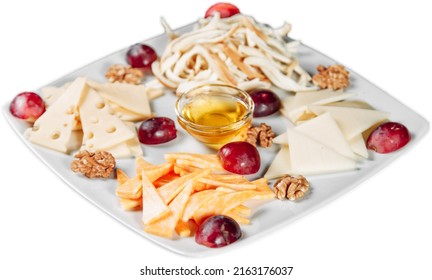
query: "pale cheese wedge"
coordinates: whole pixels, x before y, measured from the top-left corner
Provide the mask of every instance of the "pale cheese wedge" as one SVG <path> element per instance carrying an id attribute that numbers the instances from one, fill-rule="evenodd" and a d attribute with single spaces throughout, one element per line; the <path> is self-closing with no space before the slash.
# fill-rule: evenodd
<path id="1" fill-rule="evenodd" d="M 355 108 L 342 107 L 332 106 L 318 106 L 314 105 L 308 107 L 314 114 L 320 115 L 326 113 L 330 113 L 337 123 L 342 131 L 346 139 L 349 140 L 357 136 L 372 126 L 388 118 L 390 114 L 385 112 L 374 110 Z"/>
<path id="2" fill-rule="evenodd" d="M 356 162 L 352 159 L 346 157 L 332 149 L 304 134 L 293 129 L 288 128 L 287 133 L 291 164 L 293 174 L 307 175 L 354 170 L 356 167 Z"/>
<path id="3" fill-rule="evenodd" d="M 292 172 L 291 167 L 290 153 L 287 145 L 283 145 L 273 160 L 264 176 L 265 178 L 270 179 L 281 177 Z"/>
<path id="4" fill-rule="evenodd" d="M 127 141 L 135 137 L 135 133 L 128 128 L 115 114 L 113 114 L 108 103 L 92 89 L 90 89 L 84 98 L 80 108 L 80 114 L 82 126 L 84 134 L 83 141 L 83 148 L 90 151 L 101 150 L 106 150 L 106 149 Z"/>
<path id="5" fill-rule="evenodd" d="M 38 118 L 33 127 L 28 130 L 26 134 L 31 142 L 60 152 L 67 153 L 71 150 L 71 142 L 75 141 L 72 133 L 77 121 L 78 115 L 78 107 L 81 102 L 82 97 L 88 90 L 85 78 L 80 77 L 73 81 L 72 83 L 62 95 L 49 107 L 45 113 Z"/>
<path id="6" fill-rule="evenodd" d="M 328 147 L 336 151 L 342 155 L 353 159 L 357 159 L 355 155 L 351 149 L 349 143 L 345 138 L 341 130 L 336 122 L 329 113 L 325 113 L 315 118 L 305 122 L 300 125 L 296 126 L 294 129 L 306 135 Z"/>
<path id="7" fill-rule="evenodd" d="M 283 111 L 288 118 L 294 123 L 303 116 L 301 115 L 308 113 L 308 107 L 311 105 L 322 105 L 346 99 L 355 96 L 355 94 L 341 91 L 325 90 L 319 90 L 321 91 L 301 92 L 296 93 L 295 97 L 291 98 L 285 99 L 283 103 L 284 110 Z"/>
<path id="8" fill-rule="evenodd" d="M 310 137 L 332 149 L 345 156 L 353 159 L 357 159 L 357 157 L 352 150 L 350 145 L 344 136 L 342 132 L 336 122 L 329 113 L 326 113 L 321 115 L 310 120 L 306 121 L 299 125 L 294 128 L 296 130 Z M 283 133 L 274 138 L 272 142 L 279 144 L 288 144 L 288 140 L 287 133 Z"/>
<path id="9" fill-rule="evenodd" d="M 351 148 L 354 153 L 364 158 L 368 158 L 369 156 L 363 136 L 364 135 L 358 134 L 360 135 L 355 136 L 351 139 L 348 141 Z"/>
<path id="10" fill-rule="evenodd" d="M 144 115 L 148 117 L 152 116 L 151 112 L 148 96 L 144 85 L 133 85 L 125 83 L 110 83 L 100 84 L 92 81 L 88 84 L 99 93 L 103 97 L 111 102 L 115 103 L 121 107 L 127 110 L 135 113 L 140 115 Z"/>

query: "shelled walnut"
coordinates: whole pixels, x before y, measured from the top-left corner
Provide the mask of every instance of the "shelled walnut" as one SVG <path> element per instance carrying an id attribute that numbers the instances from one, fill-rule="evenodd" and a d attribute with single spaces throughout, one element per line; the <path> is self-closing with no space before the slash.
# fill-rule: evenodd
<path id="1" fill-rule="evenodd" d="M 247 136 L 246 141 L 250 143 L 255 146 L 258 144 L 262 147 L 269 147 L 271 146 L 273 141 L 272 141 L 275 136 L 275 134 L 272 130 L 271 126 L 268 125 L 264 123 L 259 124 L 261 125 L 255 127 L 253 126 L 250 127 L 247 132 Z"/>
<path id="2" fill-rule="evenodd" d="M 293 200 L 297 200 L 303 197 L 308 192 L 309 188 L 309 183 L 305 177 L 301 176 L 295 177 L 290 175 L 286 175 L 275 182 L 273 189 L 277 198 L 281 200 L 286 199 Z"/>
<path id="3" fill-rule="evenodd" d="M 115 159 L 110 153 L 105 151 L 101 151 L 91 152 L 85 150 L 80 152 L 73 157 L 77 158 L 71 163 L 71 169 L 73 172 L 80 173 L 84 175 L 89 178 L 108 178 L 114 170 L 116 164 Z"/>
<path id="4" fill-rule="evenodd" d="M 335 90 L 346 88 L 350 85 L 349 78 L 349 73 L 344 66 L 335 64 L 337 65 L 332 65 L 328 67 L 322 65 L 318 65 L 317 68 L 318 73 L 312 77 L 312 82 L 316 85 L 323 89 L 329 88 Z"/>
<path id="5" fill-rule="evenodd" d="M 114 64 L 115 65 L 111 65 L 105 75 L 107 79 L 111 82 L 118 82 L 134 84 L 140 84 L 142 79 L 144 75 L 142 71 L 140 69 L 134 68 L 128 65 Z"/>

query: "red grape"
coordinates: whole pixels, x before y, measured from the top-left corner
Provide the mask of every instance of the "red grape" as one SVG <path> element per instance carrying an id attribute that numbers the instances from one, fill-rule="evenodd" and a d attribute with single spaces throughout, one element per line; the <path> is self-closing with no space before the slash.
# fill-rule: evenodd
<path id="1" fill-rule="evenodd" d="M 238 141 L 226 144 L 220 148 L 218 153 L 222 163 L 223 168 L 228 171 L 238 174 L 242 174 L 243 175 L 256 173 L 260 168 L 260 156 L 258 151 L 256 147 L 251 144 L 247 142 Z"/>
<path id="2" fill-rule="evenodd" d="M 374 151 L 378 153 L 389 153 L 397 150 L 401 148 L 407 144 L 410 140 L 410 135 L 408 129 L 403 125 L 399 123 L 393 122 L 386 122 L 381 125 L 374 130 L 369 136 L 367 140 L 367 148 Z"/>
<path id="3" fill-rule="evenodd" d="M 174 121 L 168 118 L 164 117 L 156 117 L 147 120 L 143 122 L 140 126 L 138 130 L 138 136 L 139 140 L 142 144 L 146 144 L 150 145 L 163 143 L 168 142 L 176 138 L 176 134 L 177 132 Z"/>
<path id="4" fill-rule="evenodd" d="M 132 46 L 128 49 L 127 56 L 127 62 L 134 68 L 150 69 L 152 63 L 157 59 L 157 55 L 154 49 L 151 47 L 147 45 L 143 44 L 136 44 Z"/>
<path id="5" fill-rule="evenodd" d="M 239 8 L 234 5 L 229 3 L 219 2 L 209 7 L 205 14 L 205 18 L 213 16 L 216 12 L 219 12 L 221 18 L 225 18 L 230 17 L 236 14 L 239 14 L 240 12 Z"/>
<path id="6" fill-rule="evenodd" d="M 278 111 L 281 106 L 281 102 L 279 97 L 273 92 L 269 90 L 263 89 L 256 89 L 249 92 L 249 93 L 255 104 L 254 108 L 253 117 L 261 117 L 270 115 Z"/>
<path id="7" fill-rule="evenodd" d="M 41 97 L 37 94 L 33 92 L 22 92 L 15 97 L 12 101 L 9 108 L 12 115 L 18 118 L 26 120 L 30 122 L 33 122 L 41 116 L 45 111 L 45 105 Z"/>
<path id="8" fill-rule="evenodd" d="M 232 243 L 240 239 L 242 235 L 241 230 L 239 224 L 235 220 L 230 217 L 222 215 L 216 215 L 208 218 L 202 223 L 199 226 L 195 236 L 195 241 L 199 244 L 212 248 L 216 248 L 223 247 Z"/>

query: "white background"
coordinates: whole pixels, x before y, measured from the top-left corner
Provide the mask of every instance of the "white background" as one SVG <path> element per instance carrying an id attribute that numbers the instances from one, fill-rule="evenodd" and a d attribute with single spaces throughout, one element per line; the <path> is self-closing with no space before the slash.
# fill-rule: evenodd
<path id="1" fill-rule="evenodd" d="M 148 276 L 139 276 L 139 268 L 161 266 L 173 268 L 198 266 L 202 268 L 217 267 L 229 269 L 235 266 L 295 266 L 292 275 L 286 279 L 431 279 L 430 261 L 432 257 L 431 225 L 432 201 L 430 158 L 432 154 L 430 134 L 398 160 L 348 194 L 291 225 L 255 242 L 224 254 L 200 259 L 183 257 L 160 248 L 116 222 L 77 194 L 46 168 L 19 140 L 1 116 L 0 176 L 0 279 L 153 279 Z M 105 55 L 162 32 L 158 17 L 163 15 L 174 28 L 197 20 L 214 1 L 83 1 L 30 1 L 1 1 L 0 9 L 0 105 L 7 104 L 18 92 L 35 89 L 71 71 Z M 430 98 L 432 94 L 431 86 L 432 46 L 430 38 L 431 18 L 425 1 L 357 1 L 233 1 L 244 13 L 253 15 L 259 20 L 277 26 L 285 20 L 293 24 L 292 36 L 299 39 L 353 69 L 428 119 L 432 119 Z M 227 276 L 218 279 L 243 278 Z M 279 279 L 267 276 L 260 279 Z"/>

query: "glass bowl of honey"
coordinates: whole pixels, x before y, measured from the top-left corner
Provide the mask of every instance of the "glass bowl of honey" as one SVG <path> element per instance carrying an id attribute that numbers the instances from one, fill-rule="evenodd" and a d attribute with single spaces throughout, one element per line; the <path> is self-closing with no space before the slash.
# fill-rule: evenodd
<path id="1" fill-rule="evenodd" d="M 242 90 L 230 85 L 218 84 L 206 84 L 191 89 L 181 95 L 176 103 L 176 111 L 178 123 L 191 135 L 199 141 L 212 148 L 217 149 L 229 142 L 244 140 L 248 129 L 251 123 L 254 107 L 254 103 L 249 94 Z"/>

